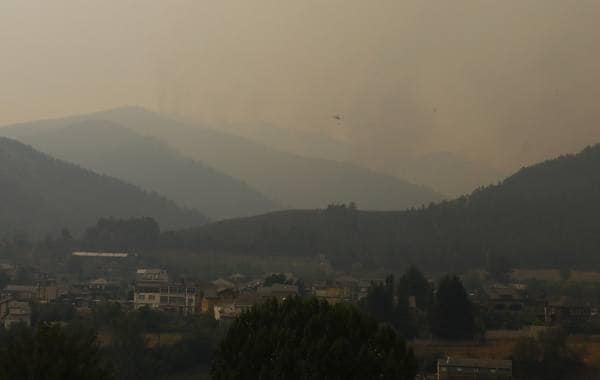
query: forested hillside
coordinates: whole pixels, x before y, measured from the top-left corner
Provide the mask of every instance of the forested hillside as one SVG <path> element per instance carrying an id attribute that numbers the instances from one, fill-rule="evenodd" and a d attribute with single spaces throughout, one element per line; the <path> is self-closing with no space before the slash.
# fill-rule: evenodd
<path id="1" fill-rule="evenodd" d="M 25 233 L 32 236 L 42 237 L 46 234 L 59 231 L 64 227 L 77 234 L 96 222 L 99 217 L 118 217 L 122 218 L 147 216 L 156 219 L 163 229 L 183 228 L 205 223 L 207 219 L 198 212 L 181 209 L 172 202 L 155 194 L 147 193 L 136 187 L 116 179 L 95 173 L 50 157 L 16 141 L 0 137 L 0 234 Z"/>
<path id="2" fill-rule="evenodd" d="M 165 244 L 193 250 L 206 249 L 253 253 L 275 253 L 285 255 L 312 255 L 323 254 L 342 264 L 358 263 L 390 266 L 416 263 L 426 268 L 450 270 L 483 265 L 492 257 L 505 257 L 515 265 L 572 265 L 600 267 L 600 223 L 600 144 L 589 148 L 576 155 L 565 156 L 523 169 L 500 184 L 480 189 L 468 196 L 422 208 L 396 212 L 367 212 L 344 206 L 334 206 L 324 210 L 279 212 L 255 217 L 222 222 L 165 236 Z"/>
<path id="3" fill-rule="evenodd" d="M 365 209 L 380 210 L 397 210 L 441 200 L 442 196 L 431 189 L 347 163 L 330 160 L 305 157 L 277 150 L 253 141 L 194 124 L 180 121 L 136 107 L 129 107 L 55 120 L 45 120 L 4 127 L 0 131 L 4 136 L 26 140 L 27 136 L 44 131 L 48 131 L 86 120 L 107 120 L 124 126 L 139 133 L 161 139 L 182 154 L 202 162 L 219 171 L 239 179 L 285 208 L 316 208 L 331 203 L 356 201 Z"/>
<path id="4" fill-rule="evenodd" d="M 85 168 L 129 182 L 147 190 L 155 191 L 185 207 L 196 209 L 214 220 L 260 214 L 277 209 L 278 205 L 243 182 L 215 170 L 199 162 L 182 155 L 161 141 L 154 138 L 140 135 L 131 130 L 113 122 L 102 120 L 88 120 L 75 123 L 65 127 L 59 127 L 37 132 L 25 133 L 19 139 L 52 156 L 80 165 Z"/>

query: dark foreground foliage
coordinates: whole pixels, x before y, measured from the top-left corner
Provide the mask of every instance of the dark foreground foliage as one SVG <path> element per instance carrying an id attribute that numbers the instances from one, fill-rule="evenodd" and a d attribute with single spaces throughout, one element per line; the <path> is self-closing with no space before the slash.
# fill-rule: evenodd
<path id="1" fill-rule="evenodd" d="M 331 305 L 322 301 L 293 298 L 280 303 L 272 300 L 243 314 L 234 322 L 217 352 L 213 363 L 212 374 L 214 379 L 367 379 L 413 379 L 416 372 L 416 362 L 412 351 L 390 326 L 378 324 L 376 320 L 364 314 L 355 307 L 341 304 Z"/>
<path id="2" fill-rule="evenodd" d="M 536 338 L 524 338 L 520 340 L 514 348 L 512 357 L 513 361 L 515 378 L 521 380 L 554 380 L 582 378 L 592 378 L 590 377 L 579 377 L 575 375 L 583 370 L 584 364 L 582 358 L 582 353 L 568 346 L 565 331 L 558 329 L 553 329 L 542 332 Z"/>
<path id="3" fill-rule="evenodd" d="M 75 380 L 82 379 L 97 380 L 112 379 L 109 367 L 103 359 L 94 330 L 85 328 L 64 328 L 57 324 L 53 325 L 42 323 L 35 329 L 21 325 L 15 326 L 9 330 L 0 330 L 0 379 L 50 379 Z"/>

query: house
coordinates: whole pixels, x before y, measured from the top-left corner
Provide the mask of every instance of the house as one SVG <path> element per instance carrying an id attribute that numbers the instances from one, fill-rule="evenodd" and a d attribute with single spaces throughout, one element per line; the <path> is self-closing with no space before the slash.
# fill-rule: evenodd
<path id="1" fill-rule="evenodd" d="M 57 285 L 47 285 L 45 286 L 40 286 L 38 289 L 38 293 L 37 298 L 40 303 L 47 303 L 52 302 L 59 298 L 67 293 L 67 289 L 63 286 Z"/>
<path id="2" fill-rule="evenodd" d="M 134 289 L 134 308 L 139 309 L 145 307 L 170 312 L 175 312 L 186 315 L 196 313 L 199 305 L 198 291 L 195 285 L 182 282 L 170 282 L 167 271 L 160 269 L 138 269 L 136 273 L 136 281 Z"/>
<path id="3" fill-rule="evenodd" d="M 42 286 L 38 285 L 8 285 L 1 291 L 1 297 L 14 299 L 18 301 L 47 303 L 55 300 L 60 296 L 66 293 L 66 289 L 64 287 L 56 285 L 46 285 Z"/>
<path id="4" fill-rule="evenodd" d="M 184 282 L 173 282 L 175 283 L 170 283 L 165 287 L 160 288 L 159 308 L 164 311 L 170 312 L 174 312 L 185 315 L 194 314 L 199 310 L 200 298 L 196 286 L 192 284 L 188 284 Z"/>
<path id="5" fill-rule="evenodd" d="M 168 282 L 169 280 L 168 271 L 161 269 L 137 269 L 136 274 L 136 282 Z"/>
<path id="6" fill-rule="evenodd" d="M 5 328 L 10 328 L 16 324 L 23 323 L 29 327 L 31 323 L 31 309 L 29 303 L 19 301 L 11 300 L 7 302 L 5 307 L 0 308 L 7 313 L 1 316 L 2 323 Z"/>
<path id="7" fill-rule="evenodd" d="M 280 284 L 273 284 L 272 286 L 266 287 L 260 287 L 257 292 L 261 299 L 275 298 L 279 300 L 284 300 L 291 297 L 298 296 L 299 294 L 298 286 L 294 285 Z"/>
<path id="8" fill-rule="evenodd" d="M 202 292 L 201 312 L 206 314 L 210 314 L 214 313 L 214 308 L 219 302 L 219 297 L 217 291 L 214 289 L 207 289 Z"/>
<path id="9" fill-rule="evenodd" d="M 448 357 L 437 361 L 437 380 L 512 380 L 512 360 L 506 360 L 476 359 L 470 358 L 456 358 Z"/>
<path id="10" fill-rule="evenodd" d="M 313 294 L 317 299 L 324 300 L 331 304 L 339 303 L 348 299 L 344 296 L 347 294 L 344 289 L 340 286 L 329 285 L 323 284 L 316 284 L 313 288 Z"/>
<path id="11" fill-rule="evenodd" d="M 484 289 L 482 296 L 482 304 L 489 310 L 494 312 L 513 313 L 519 313 L 525 310 L 528 300 L 527 293 L 525 288 L 511 285 L 505 285 L 495 284 Z"/>
<path id="12" fill-rule="evenodd" d="M 105 277 L 124 279 L 130 279 L 132 273 L 136 266 L 137 258 L 137 254 L 118 252 L 96 252 L 76 251 L 71 253 L 70 264 L 77 268 L 79 275 L 86 278 Z"/>
<path id="13" fill-rule="evenodd" d="M 174 312 L 186 315 L 196 313 L 199 307 L 199 298 L 196 286 L 182 283 L 151 284 L 145 283 L 136 283 L 134 290 L 134 308 L 139 309 L 146 307 L 157 310 L 161 310 L 167 312 Z"/>
<path id="14" fill-rule="evenodd" d="M 240 315 L 242 312 L 250 310 L 253 306 L 259 304 L 264 300 L 258 292 L 247 292 L 239 295 L 235 300 L 233 304 L 235 309 Z"/>
<path id="15" fill-rule="evenodd" d="M 18 301 L 22 301 L 27 302 L 36 301 L 38 297 L 38 287 L 33 285 L 8 285 L 2 290 L 1 297 L 4 298 L 10 298 Z"/>
<path id="16" fill-rule="evenodd" d="M 565 297 L 555 302 L 548 302 L 544 310 L 545 312 L 545 322 L 549 325 L 560 325 L 569 328 L 578 327 L 590 321 L 592 314 L 592 307 L 588 304 L 571 300 Z"/>
<path id="17" fill-rule="evenodd" d="M 219 291 L 230 289 L 235 289 L 235 287 L 236 287 L 234 283 L 221 278 L 211 282 L 211 284 Z"/>

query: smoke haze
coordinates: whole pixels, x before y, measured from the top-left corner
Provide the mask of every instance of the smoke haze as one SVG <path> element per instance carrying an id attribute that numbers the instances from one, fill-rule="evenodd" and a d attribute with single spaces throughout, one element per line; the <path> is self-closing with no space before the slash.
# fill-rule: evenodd
<path id="1" fill-rule="evenodd" d="M 353 161 L 391 173 L 398 161 L 445 150 L 505 171 L 558 154 L 570 152 L 599 141 L 600 51 L 597 46 L 600 35 L 600 2 L 589 0 L 468 1 L 436 2 L 384 0 L 222 1 L 175 0 L 171 1 L 114 0 L 92 1 L 40 1 L 4 0 L 0 3 L 0 124 L 93 111 L 124 105 L 139 105 L 215 127 L 232 124 L 246 129 L 245 134 L 259 133 L 255 126 L 262 125 L 299 130 L 338 140 L 350 146 Z M 340 123 L 331 116 L 340 114 Z"/>

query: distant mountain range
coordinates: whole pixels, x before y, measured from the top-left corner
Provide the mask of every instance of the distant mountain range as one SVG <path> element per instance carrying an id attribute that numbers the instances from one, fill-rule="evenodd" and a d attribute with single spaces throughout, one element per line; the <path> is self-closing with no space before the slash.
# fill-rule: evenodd
<path id="1" fill-rule="evenodd" d="M 13 128 L 8 134 L 50 155 L 79 165 L 99 173 L 111 176 L 161 194 L 187 208 L 199 210 L 213 220 L 258 214 L 277 209 L 278 205 L 244 183 L 182 155 L 158 139 L 141 135 L 114 122 L 93 119 L 75 122 L 65 127 L 59 126 L 47 129 Z"/>
<path id="2" fill-rule="evenodd" d="M 137 187 L 106 176 L 100 175 L 72 164 L 55 159 L 19 142 L 5 138 L 0 138 L 0 234 L 23 233 L 35 237 L 43 237 L 49 233 L 56 233 L 64 227 L 77 234 L 96 222 L 99 217 L 112 217 L 123 218 L 149 216 L 155 219 L 163 229 L 174 229 L 200 225 L 207 221 L 206 217 L 195 211 L 186 210 L 179 207 L 172 202 L 156 194 L 146 192 Z"/>
<path id="3" fill-rule="evenodd" d="M 600 144 L 576 154 L 564 156 L 523 169 L 500 183 L 481 189 L 452 201 L 445 201 L 425 208 L 396 212 L 367 212 L 345 207 L 332 207 L 324 210 L 286 211 L 210 224 L 197 228 L 166 235 L 164 240 L 168 246 L 198 250 L 208 249 L 224 252 L 258 253 L 271 252 L 286 255 L 325 255 L 342 266 L 360 263 L 389 269 L 415 263 L 431 270 L 439 269 L 445 271 L 484 266 L 489 258 L 501 256 L 518 266 L 552 266 L 563 267 L 586 266 L 600 268 L 600 223 Z"/>
<path id="4" fill-rule="evenodd" d="M 179 121 L 137 107 L 129 107 L 55 120 L 48 120 L 22 124 L 1 128 L 0 134 L 26 141 L 33 135 L 78 123 L 87 120 L 105 120 L 125 127 L 137 133 L 164 141 L 173 149 L 218 171 L 240 180 L 259 192 L 274 203 L 264 205 L 264 210 L 273 209 L 273 205 L 279 205 L 283 208 L 319 208 L 331 203 L 356 202 L 362 209 L 389 210 L 402 209 L 441 200 L 442 196 L 431 189 L 350 164 L 323 159 L 309 158 L 273 149 L 254 141 Z M 238 216 L 249 214 L 240 208 Z M 42 141 L 35 142 L 42 147 Z M 75 157 L 69 157 L 76 162 Z"/>
<path id="5" fill-rule="evenodd" d="M 496 183 L 504 178 L 506 174 L 483 163 L 469 160 L 457 153 L 453 152 L 436 151 L 411 157 L 407 157 L 393 162 L 386 162 L 385 167 L 378 167 L 376 163 L 365 162 L 361 164 L 384 173 L 432 188 L 450 198 L 469 193 L 477 188 Z M 304 156 L 319 158 L 343 162 L 358 163 L 355 150 L 351 144 L 312 132 L 261 125 L 244 126 L 240 125 L 225 125 L 221 127 L 226 131 L 277 149 Z"/>

